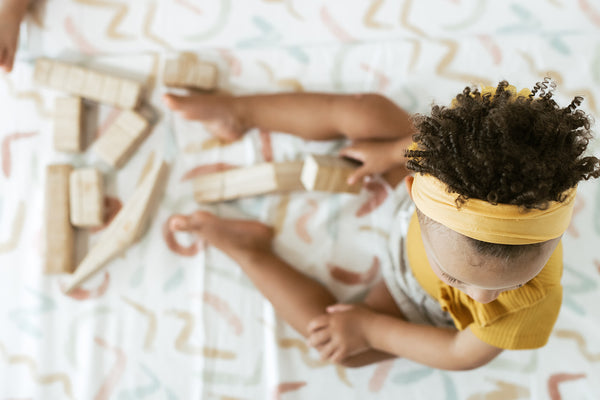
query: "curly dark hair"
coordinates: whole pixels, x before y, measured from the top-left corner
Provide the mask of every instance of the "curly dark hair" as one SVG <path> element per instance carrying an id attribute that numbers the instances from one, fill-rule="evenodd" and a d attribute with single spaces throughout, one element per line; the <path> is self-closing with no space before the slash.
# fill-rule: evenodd
<path id="1" fill-rule="evenodd" d="M 563 191 L 573 187 L 580 181 L 600 177 L 600 161 L 597 157 L 583 155 L 592 136 L 590 130 L 591 118 L 578 108 L 583 97 L 575 97 L 569 106 L 562 108 L 551 98 L 553 85 L 547 77 L 543 82 L 537 83 L 529 96 L 516 96 L 513 91 L 508 90 L 509 84 L 505 81 L 499 82 L 494 95 L 466 87 L 450 107 L 434 105 L 430 115 L 416 115 L 413 120 L 417 132 L 413 137 L 418 149 L 406 151 L 407 167 L 416 172 L 431 174 L 447 184 L 450 191 L 458 194 L 456 202 L 459 207 L 469 198 L 481 199 L 493 203 L 513 204 L 528 208 L 545 209 L 550 201 L 564 201 Z"/>

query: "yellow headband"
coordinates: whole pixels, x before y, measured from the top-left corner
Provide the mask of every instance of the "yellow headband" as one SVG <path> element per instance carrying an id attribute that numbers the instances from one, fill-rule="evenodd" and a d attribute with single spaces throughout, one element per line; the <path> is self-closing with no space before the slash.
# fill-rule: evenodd
<path id="1" fill-rule="evenodd" d="M 573 209 L 576 187 L 565 192 L 567 197 L 564 202 L 551 202 L 546 210 L 533 209 L 525 210 L 516 205 L 502 204 L 495 205 L 479 199 L 469 199 L 458 209 L 455 201 L 458 195 L 449 193 L 445 184 L 433 176 L 417 173 L 412 184 L 412 194 L 413 200 L 420 211 L 433 220 L 459 233 L 477 240 L 493 243 L 518 245 L 542 242 L 561 236 L 567 228 L 571 219 Z"/>

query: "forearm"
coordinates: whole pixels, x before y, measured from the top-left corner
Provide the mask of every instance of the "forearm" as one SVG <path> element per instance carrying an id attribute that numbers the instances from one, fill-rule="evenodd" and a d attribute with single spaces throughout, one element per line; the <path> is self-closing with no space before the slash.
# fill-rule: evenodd
<path id="1" fill-rule="evenodd" d="M 412 136 L 412 126 L 408 114 L 388 99 L 377 94 L 344 95 L 317 93 L 296 93 L 290 94 L 259 95 L 235 97 L 235 104 L 243 118 L 246 126 L 288 133 L 310 140 L 327 140 L 345 137 L 353 140 L 364 139 L 394 139 Z"/>
<path id="2" fill-rule="evenodd" d="M 485 364 L 501 352 L 501 349 L 497 349 L 484 343 L 467 343 L 459 337 L 464 334 L 450 328 L 444 328 L 415 324 L 381 314 L 376 314 L 367 326 L 365 334 L 371 347 L 376 350 L 393 354 L 435 368 L 450 370 L 466 370 L 476 368 Z"/>
<path id="3" fill-rule="evenodd" d="M 0 3 L 0 14 L 10 14 L 13 18 L 17 18 L 20 22 L 23 19 L 26 13 L 30 0 L 2 0 Z"/>

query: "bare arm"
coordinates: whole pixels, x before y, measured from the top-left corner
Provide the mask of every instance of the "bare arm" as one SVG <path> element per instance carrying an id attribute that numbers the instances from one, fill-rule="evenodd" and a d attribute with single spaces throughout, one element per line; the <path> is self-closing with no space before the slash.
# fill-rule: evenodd
<path id="1" fill-rule="evenodd" d="M 20 25 L 26 13 L 29 4 L 29 0 L 2 0 L 0 3 L 0 68 L 9 73 L 12 69 L 18 41 Z"/>
<path id="2" fill-rule="evenodd" d="M 468 329 L 461 331 L 456 330 L 416 324 L 382 314 L 375 314 L 369 323 L 365 325 L 365 335 L 368 343 L 373 349 L 389 353 L 412 360 L 431 367 L 449 370 L 464 370 L 473 369 L 486 364 L 502 352 L 502 349 L 490 345 L 480 340 Z"/>

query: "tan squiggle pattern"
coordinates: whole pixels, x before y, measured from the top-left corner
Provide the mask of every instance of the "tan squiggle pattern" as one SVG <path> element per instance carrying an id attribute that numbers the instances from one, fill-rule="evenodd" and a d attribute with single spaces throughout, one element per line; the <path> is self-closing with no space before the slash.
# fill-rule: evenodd
<path id="1" fill-rule="evenodd" d="M 364 25 L 369 28 L 376 29 L 391 29 L 392 27 L 388 24 L 381 23 L 375 20 L 375 16 L 384 3 L 384 0 L 373 0 L 364 15 L 363 20 Z"/>
<path id="2" fill-rule="evenodd" d="M 124 296 L 121 296 L 121 299 L 130 305 L 139 312 L 145 316 L 148 320 L 148 326 L 144 342 L 144 349 L 149 351 L 152 347 L 153 341 L 156 336 L 157 326 L 157 318 L 154 312 L 131 300 Z"/>
<path id="3" fill-rule="evenodd" d="M 569 330 L 557 330 L 555 333 L 556 336 L 563 339 L 571 339 L 575 341 L 581 354 L 590 362 L 596 362 L 600 361 L 600 353 L 592 354 L 587 348 L 587 344 L 585 338 L 579 333 L 575 331 Z"/>
<path id="4" fill-rule="evenodd" d="M 343 367 L 339 365 L 336 365 L 336 372 L 340 380 L 349 387 L 353 387 L 352 383 L 350 381 L 347 376 L 347 373 L 346 368 Z"/>
<path id="5" fill-rule="evenodd" d="M 0 353 L 9 364 L 24 364 L 28 367 L 33 380 L 38 383 L 44 385 L 49 385 L 56 382 L 62 383 L 63 389 L 66 395 L 71 399 L 73 399 L 72 386 L 69 376 L 64 373 L 59 373 L 43 375 L 39 375 L 36 361 L 29 356 L 21 354 L 13 355 L 8 354 L 4 346 L 0 341 Z"/>
<path id="6" fill-rule="evenodd" d="M 448 48 L 448 51 L 436 67 L 436 73 L 441 76 L 451 79 L 458 80 L 462 82 L 468 82 L 480 84 L 487 86 L 491 86 L 492 85 L 491 81 L 486 78 L 464 73 L 450 71 L 449 68 L 456 56 L 459 46 L 456 41 L 447 39 L 439 40 L 439 42 Z"/>
<path id="7" fill-rule="evenodd" d="M 231 144 L 231 142 L 227 142 L 219 138 L 214 137 L 203 142 L 202 142 L 201 146 L 201 150 L 204 151 L 216 148 L 225 147 Z"/>
<path id="8" fill-rule="evenodd" d="M 171 310 L 166 312 L 166 314 L 182 319 L 184 321 L 184 325 L 175 342 L 175 348 L 182 353 L 193 355 L 202 355 L 208 358 L 233 359 L 237 358 L 236 354 L 230 351 L 207 347 L 196 347 L 189 343 L 189 340 L 193 330 L 195 322 L 193 314 L 183 311 Z"/>
<path id="9" fill-rule="evenodd" d="M 144 21 L 143 28 L 143 32 L 144 36 L 153 42 L 169 50 L 173 50 L 172 46 L 160 37 L 155 35 L 151 30 L 154 20 L 156 12 L 156 2 L 151 2 L 148 6 L 148 10 Z"/>
<path id="10" fill-rule="evenodd" d="M 290 79 L 281 79 L 277 81 L 277 85 L 280 87 L 285 88 L 289 88 L 294 92 L 304 92 L 304 88 L 302 84 L 296 79 L 288 78 Z"/>
<path id="11" fill-rule="evenodd" d="M 265 62 L 261 60 L 260 60 L 256 63 L 263 69 L 264 69 L 268 76 L 269 77 L 269 81 L 273 81 L 275 80 L 275 76 L 273 71 L 271 67 Z"/>
<path id="12" fill-rule="evenodd" d="M 365 225 L 366 226 L 360 226 L 359 229 L 361 231 L 372 232 L 386 239 L 386 240 L 389 239 L 389 234 L 384 230 L 383 229 Z"/>
<path id="13" fill-rule="evenodd" d="M 25 204 L 21 201 L 18 206 L 16 215 L 13 220 L 11 232 L 7 241 L 0 243 L 0 254 L 9 252 L 15 249 L 19 243 L 19 239 L 21 235 L 24 223 L 25 217 Z"/>
<path id="14" fill-rule="evenodd" d="M 484 398 L 486 400 L 514 400 L 524 398 L 529 398 L 530 392 L 528 388 L 523 386 L 517 385 L 512 383 L 499 380 L 492 380 L 498 389 L 490 392 L 480 393 L 476 393 L 470 396 L 469 396 L 468 400 L 475 400 Z"/>
<path id="15" fill-rule="evenodd" d="M 308 367 L 313 368 L 318 368 L 330 365 L 332 364 L 330 362 L 312 358 L 309 355 L 309 348 L 307 344 L 303 341 L 299 339 L 291 338 L 282 338 L 278 340 L 279 347 L 286 349 L 296 348 L 300 351 L 302 360 Z"/>
<path id="16" fill-rule="evenodd" d="M 561 73 L 555 70 L 548 70 L 544 71 L 540 69 L 538 69 L 534 60 L 530 55 L 524 52 L 520 52 L 520 54 L 527 64 L 532 73 L 540 77 L 541 78 L 547 76 L 554 80 L 557 84 L 562 86 L 564 81 L 563 77 Z M 591 91 L 587 89 L 577 89 L 565 90 L 563 89 L 564 92 L 570 96 L 574 97 L 577 96 L 584 96 L 585 100 L 589 102 L 590 108 L 597 112 L 598 112 L 597 105 L 595 97 Z"/>
<path id="17" fill-rule="evenodd" d="M 418 39 L 405 39 L 409 42 L 413 44 L 413 49 L 411 53 L 410 58 L 408 69 L 411 73 L 415 68 L 420 56 L 422 49 L 422 44 L 420 40 Z"/>
<path id="18" fill-rule="evenodd" d="M 14 88 L 13 83 L 7 76 L 6 74 L 0 74 L 6 83 L 11 97 L 12 97 L 18 100 L 29 100 L 33 101 L 40 116 L 46 118 L 52 118 L 53 112 L 46 109 L 44 105 L 44 101 L 42 97 L 38 92 L 34 91 L 18 91 Z"/>
<path id="19" fill-rule="evenodd" d="M 129 5 L 122 3 L 108 2 L 97 0 L 73 0 L 76 2 L 88 6 L 114 9 L 115 13 L 106 30 L 106 36 L 115 40 L 129 40 L 135 38 L 131 35 L 118 32 L 118 29 L 121 23 L 129 11 Z"/>
<path id="20" fill-rule="evenodd" d="M 411 8 L 412 6 L 413 0 L 406 0 L 401 11 L 400 20 L 401 25 L 410 31 L 422 37 L 428 37 L 428 35 L 422 30 L 416 26 L 410 24 L 409 20 L 409 16 L 411 12 Z"/>

